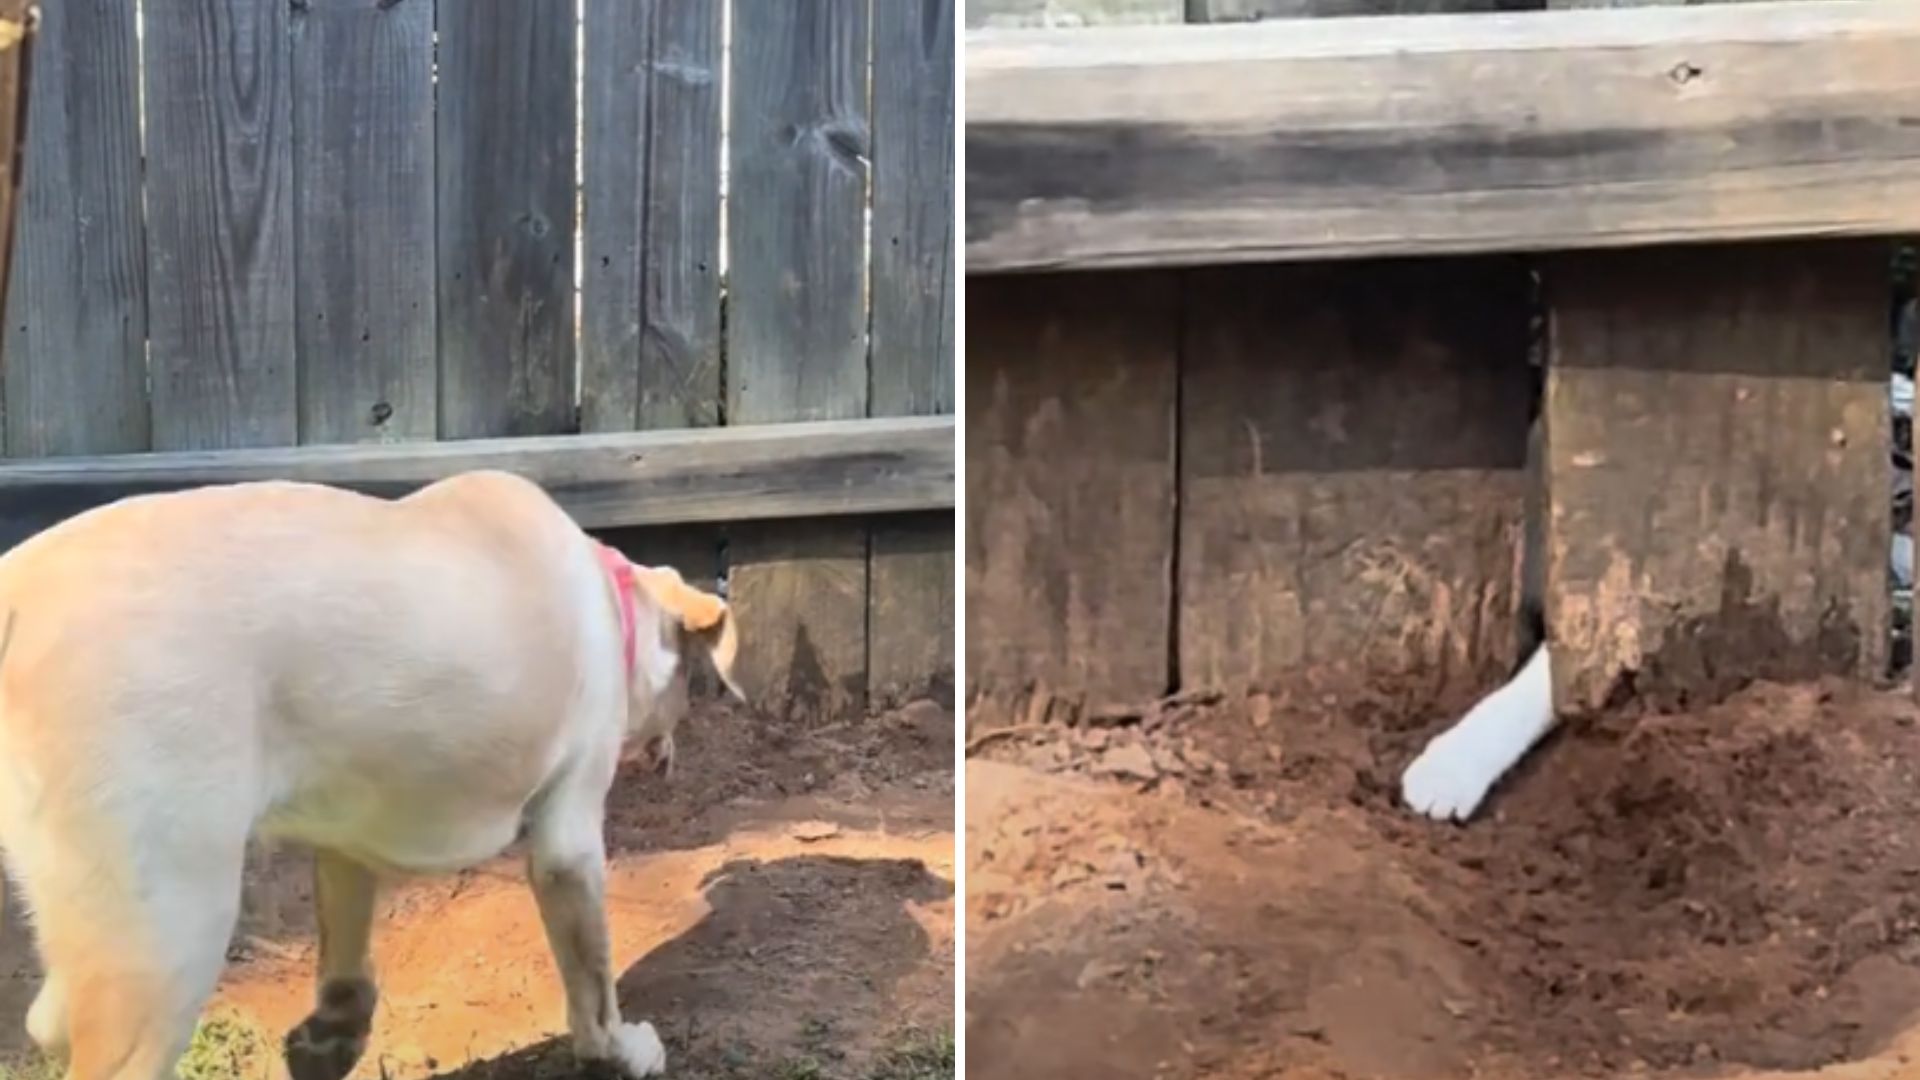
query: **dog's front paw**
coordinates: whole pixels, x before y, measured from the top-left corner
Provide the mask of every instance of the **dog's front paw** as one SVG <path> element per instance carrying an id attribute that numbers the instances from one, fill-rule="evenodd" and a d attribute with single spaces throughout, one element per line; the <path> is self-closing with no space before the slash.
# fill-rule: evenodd
<path id="1" fill-rule="evenodd" d="M 611 1058 L 604 1063 L 612 1065 L 621 1077 L 635 1079 L 664 1074 L 666 1062 L 665 1049 L 653 1026 L 645 1021 L 635 1024 L 621 1023 L 612 1029 L 610 1042 Z"/>
<path id="2" fill-rule="evenodd" d="M 1451 731 L 1433 739 L 1402 775 L 1403 800 L 1416 812 L 1433 819 L 1466 821 L 1475 812 L 1492 784 L 1504 770 L 1502 762 L 1471 738 L 1462 738 L 1463 732 Z"/>
<path id="3" fill-rule="evenodd" d="M 377 994 L 371 982 L 360 979 L 331 980 L 322 988 L 319 1008 L 285 1036 L 284 1055 L 292 1080 L 341 1080 L 350 1073 L 366 1049 Z"/>

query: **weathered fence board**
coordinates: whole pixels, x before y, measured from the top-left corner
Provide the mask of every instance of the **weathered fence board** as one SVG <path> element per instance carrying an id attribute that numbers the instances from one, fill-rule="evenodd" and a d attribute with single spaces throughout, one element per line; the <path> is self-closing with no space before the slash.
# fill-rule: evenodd
<path id="1" fill-rule="evenodd" d="M 951 683 L 953 467 L 952 0 L 876 6 L 865 0 L 741 0 L 732 39 L 722 32 L 729 0 L 404 0 L 148 0 L 142 47 L 131 5 L 65 0 L 50 7 L 36 102 L 35 169 L 5 333 L 0 548 L 97 502 L 139 492 L 276 477 L 328 482 L 390 496 L 458 470 L 501 467 L 531 476 L 606 540 L 705 581 L 725 581 L 754 629 L 742 665 L 759 699 L 776 710 L 839 716 Z M 733 70 L 732 145 L 723 147 L 722 82 Z M 887 136 L 871 151 L 867 120 L 877 93 Z M 731 184 L 730 251 L 722 251 L 723 195 Z M 868 19 L 884 38 L 876 65 Z M 29 472 L 27 457 L 60 461 Z"/>
<path id="2" fill-rule="evenodd" d="M 6 298 L 5 354 L 6 454 L 17 457 L 143 451 L 150 446 L 150 413 L 146 385 L 147 283 L 141 200 L 141 152 L 137 113 L 139 86 L 134 7 L 123 0 L 65 0 L 42 5 L 42 22 L 34 52 L 25 187 L 16 225 L 15 260 Z"/>
<path id="3" fill-rule="evenodd" d="M 575 436 L 469 440 L 409 445 L 379 443 L 41 459 L 0 464 L 0 522 L 31 516 L 44 525 L 91 506 L 129 495 L 196 485 L 275 479 L 328 483 L 393 497 L 447 475 L 478 469 L 502 469 L 527 477 L 547 488 L 586 527 L 631 526 L 928 511 L 953 507 L 954 423 L 951 417 L 924 417 Z"/>
<path id="4" fill-rule="evenodd" d="M 1920 229 L 1920 127 L 1908 122 L 1920 89 L 1920 4 L 1838 0 L 1613 11 L 1302 20 L 1266 25 L 982 34 L 967 49 L 968 272 L 1571 249 L 1765 238 L 1888 235 Z"/>
<path id="5" fill-rule="evenodd" d="M 1545 404 L 1548 492 L 1546 606 L 1559 705 L 1570 714 L 1596 708 L 1629 691 L 1658 705 L 1710 700 L 1753 678 L 1802 678 L 1828 674 L 1873 677 L 1885 663 L 1888 621 L 1888 260 L 1884 244 L 1837 242 L 1592 254 L 1555 259 L 1546 270 L 1553 336 Z"/>
<path id="6" fill-rule="evenodd" d="M 509 0 L 461 0 L 439 5 L 436 140 L 441 438 L 563 433 L 574 428 L 573 260 L 575 213 L 575 28 L 572 18 L 554 17 L 554 6 Z"/>
<path id="7" fill-rule="evenodd" d="M 580 413 L 582 430 L 590 432 L 704 426 L 720 422 L 721 389 L 720 290 L 722 0 L 588 0 L 584 7 L 583 146 Z M 711 525 L 608 530 L 601 538 L 645 562 L 675 566 L 691 579 L 714 580 L 720 559 L 721 533 Z"/>
<path id="8" fill-rule="evenodd" d="M 720 421 L 720 317 L 721 3 L 717 0 L 590 0 L 585 8 L 584 235 L 581 414 L 584 431 L 704 425 Z"/>
<path id="9" fill-rule="evenodd" d="M 431 439 L 437 431 L 432 44 L 435 5 L 428 1 L 379 6 L 356 0 L 311 0 L 293 13 L 293 151 L 297 340 L 301 442 Z"/>
<path id="10" fill-rule="evenodd" d="M 802 5 L 780 0 L 743 0 L 735 6 L 731 97 L 727 414 L 730 424 L 858 417 L 867 413 L 865 210 L 866 206 L 868 5 L 861 0 L 824 0 Z M 837 523 L 783 525 L 734 529 L 729 546 L 731 597 L 762 637 L 759 647 L 743 654 L 743 680 L 750 693 L 784 701 L 790 709 L 810 714 L 858 712 L 866 697 L 866 528 Z"/>
<path id="11" fill-rule="evenodd" d="M 1534 380 L 1527 367 L 1529 276 L 1519 261 L 1489 259 L 1460 262 L 1365 263 L 1195 271 L 1187 277 L 1180 419 L 1178 654 L 1182 688 L 1278 688 L 1307 694 L 1365 686 L 1440 701 L 1469 701 L 1503 679 L 1514 661 L 1528 409 Z"/>
<path id="12" fill-rule="evenodd" d="M 969 695 L 1015 695 L 1032 689 L 1095 701 L 1136 701 L 1170 689 L 1178 327 L 1177 278 L 1168 273 L 977 278 L 969 282 L 967 359 L 966 648 Z"/>
<path id="13" fill-rule="evenodd" d="M 297 390 L 295 377 L 291 103 L 289 5 L 251 0 L 148 0 L 145 11 L 146 206 L 153 445 L 163 450 L 290 444 L 297 437 Z"/>
<path id="14" fill-rule="evenodd" d="M 953 182 L 955 38 L 953 0 L 902 0 L 873 7 L 873 133 L 870 411 L 874 416 L 951 413 L 954 406 L 954 265 Z M 871 536 L 868 631 L 869 694 L 881 705 L 951 686 L 953 659 L 953 523 L 950 516 L 932 516 L 874 524 Z"/>

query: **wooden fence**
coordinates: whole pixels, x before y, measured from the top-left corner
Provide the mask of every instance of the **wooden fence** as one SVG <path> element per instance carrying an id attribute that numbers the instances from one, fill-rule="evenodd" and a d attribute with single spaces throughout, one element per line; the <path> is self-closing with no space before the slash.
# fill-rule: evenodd
<path id="1" fill-rule="evenodd" d="M 1920 4 L 1834 1 L 1688 9 L 1327 19 L 1284 26 L 1006 30 L 968 40 L 967 688 L 989 723 L 1075 701 L 1101 707 L 1179 691 L 1269 689 L 1314 699 L 1398 691 L 1415 708 L 1458 709 L 1504 679 L 1532 631 L 1520 619 L 1523 573 L 1537 573 L 1561 710 L 1576 715 L 1629 695 L 1660 703 L 1709 701 L 1752 677 L 1882 676 L 1889 660 L 1889 237 L 1920 231 L 1920 132 L 1910 122 Z M 970 23 L 1175 22 L 1288 14 L 1487 10 L 1476 1 L 993 0 L 969 6 Z"/>
<path id="2" fill-rule="evenodd" d="M 258 476 L 308 476 L 389 494 L 475 464 L 521 468 L 635 556 L 724 582 L 744 621 L 746 684 L 761 702 L 796 715 L 842 714 L 951 686 L 953 0 L 933 0 L 448 0 L 63 0 L 47 4 L 32 75 L 26 184 L 5 333 L 4 444 L 7 457 L 69 459 L 0 468 L 0 514 L 9 542 L 74 510 L 131 491 Z"/>

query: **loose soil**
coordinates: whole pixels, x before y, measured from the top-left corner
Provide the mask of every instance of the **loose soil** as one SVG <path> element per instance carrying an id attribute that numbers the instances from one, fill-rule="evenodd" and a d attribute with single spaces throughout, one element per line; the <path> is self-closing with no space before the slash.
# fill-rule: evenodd
<path id="1" fill-rule="evenodd" d="M 1038 1080 L 1086 1076 L 1399 1080 L 1643 1076 L 1888 1078 L 1920 1075 L 1920 732 L 1908 693 L 1823 686 L 1757 686 L 1707 711 L 1593 722 L 1550 739 L 1465 828 L 1418 820 L 1397 805 L 1398 774 L 1449 715 L 1402 723 L 1403 710 L 1328 702 L 1292 707 L 1261 698 L 1164 704 L 1069 727 L 1046 724 L 978 738 L 967 785 L 968 1061 L 977 1075 Z"/>
<path id="2" fill-rule="evenodd" d="M 952 713 L 924 701 L 857 725 L 808 729 L 777 725 L 722 704 L 703 705 L 680 726 L 674 776 L 624 775 L 614 790 L 607 829 L 611 858 L 608 906 L 623 1014 L 655 1023 L 667 1045 L 671 1076 L 694 1077 L 920 1078 L 916 1063 L 951 1050 L 954 964 Z M 462 875 L 394 883 L 385 899 L 373 946 L 382 993 L 371 1049 L 353 1075 L 398 1080 L 552 1080 L 579 1075 L 565 1042 L 564 998 L 517 854 Z M 249 874 L 241 931 L 214 1010 L 267 1033 L 272 1045 L 312 1007 L 314 946 L 308 860 L 296 850 L 265 854 Z M 37 980 L 24 930 L 10 916 L 0 947 L 0 1053 L 26 1045 L 20 1022 Z M 257 1075 L 285 1075 L 274 1061 L 259 1063 Z"/>

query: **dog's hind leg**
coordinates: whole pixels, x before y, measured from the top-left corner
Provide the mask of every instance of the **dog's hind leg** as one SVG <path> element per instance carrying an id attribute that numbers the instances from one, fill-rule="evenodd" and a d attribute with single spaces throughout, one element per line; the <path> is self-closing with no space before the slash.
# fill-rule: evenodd
<path id="1" fill-rule="evenodd" d="M 69 1044 L 66 997 L 63 983 L 56 972 L 49 972 L 27 1013 L 25 1023 L 28 1034 L 45 1057 L 62 1061 L 68 1056 Z"/>
<path id="2" fill-rule="evenodd" d="M 319 932 L 319 980 L 315 1010 L 285 1037 L 285 1058 L 292 1080 L 340 1080 L 349 1074 L 365 1050 L 377 998 L 368 958 L 370 933 L 377 888 L 375 877 L 367 868 L 336 853 L 322 850 L 315 855 L 316 914 Z"/>
<path id="3" fill-rule="evenodd" d="M 238 914 L 243 840 L 237 837 L 224 851 L 211 851 L 195 837 L 190 852 L 147 849 L 134 857 L 135 866 L 63 865 L 63 892 L 75 902 L 42 907 L 38 923 L 51 986 L 58 988 L 45 1013 L 52 1024 L 62 1012 L 70 1041 L 68 1080 L 166 1080 L 192 1036 L 198 1015 L 215 986 Z M 93 887 L 91 896 L 75 897 L 72 886 Z"/>

